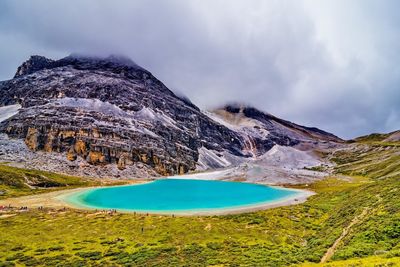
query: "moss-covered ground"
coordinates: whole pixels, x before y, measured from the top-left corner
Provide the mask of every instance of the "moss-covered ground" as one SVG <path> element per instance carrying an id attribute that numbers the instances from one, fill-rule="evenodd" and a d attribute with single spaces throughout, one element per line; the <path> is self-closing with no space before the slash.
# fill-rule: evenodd
<path id="1" fill-rule="evenodd" d="M 21 212 L 14 211 L 0 216 L 0 266 L 26 265 L 31 266 L 238 266 L 317 266 L 322 257 L 353 219 L 367 209 L 367 215 L 361 218 L 359 222 L 353 225 L 336 249 L 330 261 L 322 266 L 400 266 L 400 178 L 397 174 L 399 169 L 397 147 L 375 144 L 362 144 L 351 150 L 337 152 L 331 156 L 338 164 L 336 171 L 340 174 L 352 175 L 352 180 L 332 177 L 307 186 L 318 193 L 302 204 L 237 215 L 198 217 L 181 217 L 129 214 L 110 214 L 92 211 L 60 210 L 32 210 Z M 56 181 L 73 186 L 85 186 L 92 182 L 78 180 L 74 185 L 68 177 L 53 175 Z M 16 186 L 14 196 L 21 191 L 34 189 L 20 189 Z M 4 184 L 5 174 L 0 174 Z M 8 184 L 4 190 L 10 190 Z"/>

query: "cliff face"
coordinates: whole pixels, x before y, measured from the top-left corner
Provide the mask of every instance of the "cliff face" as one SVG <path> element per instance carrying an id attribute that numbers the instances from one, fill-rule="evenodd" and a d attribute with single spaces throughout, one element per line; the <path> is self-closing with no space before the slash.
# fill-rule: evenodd
<path id="1" fill-rule="evenodd" d="M 23 139 L 27 147 L 32 151 L 56 152 L 65 154 L 66 159 L 72 162 L 82 159 L 91 165 L 100 166 L 114 164 L 121 170 L 136 164 L 144 165 L 162 175 L 182 174 L 197 168 L 200 157 L 214 167 L 223 167 L 215 163 L 227 153 L 229 157 L 242 158 L 260 156 L 276 144 L 288 146 L 293 146 L 303 142 L 338 141 L 336 137 L 320 130 L 299 126 L 276 118 L 251 108 L 228 106 L 214 113 L 203 113 L 191 102 L 177 96 L 149 72 L 127 58 L 112 56 L 105 58 L 97 58 L 72 55 L 56 61 L 37 56 L 33 56 L 19 67 L 14 78 L 0 83 L 0 107 L 19 103 L 22 107 L 17 114 L 0 124 L 0 131 L 12 138 Z M 244 120 L 251 120 L 253 124 L 236 124 Z"/>

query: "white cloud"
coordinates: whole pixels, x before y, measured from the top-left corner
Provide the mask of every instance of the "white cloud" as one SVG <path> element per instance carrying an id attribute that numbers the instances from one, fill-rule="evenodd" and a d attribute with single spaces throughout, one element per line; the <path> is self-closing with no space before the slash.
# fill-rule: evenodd
<path id="1" fill-rule="evenodd" d="M 0 77 L 8 78 L 28 54 L 42 54 L 52 57 L 59 57 L 71 52 L 120 53 L 130 56 L 136 62 L 152 72 L 169 87 L 185 94 L 201 107 L 211 107 L 230 101 L 243 101 L 264 110 L 293 121 L 323 128 L 345 137 L 400 128 L 399 115 L 400 111 L 398 86 L 400 77 L 399 58 L 400 22 L 396 12 L 400 5 L 395 1 L 344 1 L 323 1 L 201 0 L 188 1 L 180 0 L 154 1 L 148 0 L 126 1 L 40 1 L 1 1 L 0 6 L 0 56 L 4 60 L 0 68 Z"/>

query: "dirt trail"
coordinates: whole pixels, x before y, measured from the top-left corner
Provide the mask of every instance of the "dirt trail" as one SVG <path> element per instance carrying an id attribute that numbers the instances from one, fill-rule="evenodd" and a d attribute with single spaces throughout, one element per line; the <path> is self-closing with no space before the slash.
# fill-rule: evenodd
<path id="1" fill-rule="evenodd" d="M 341 235 L 340 236 L 327 251 L 323 257 L 321 259 L 320 263 L 325 263 L 331 259 L 340 243 L 343 238 L 346 237 L 350 230 L 352 226 L 353 226 L 358 223 L 367 215 L 369 208 L 368 209 L 367 207 L 363 209 L 362 213 L 353 218 L 353 219 L 347 227 L 343 229 L 343 231 Z"/>

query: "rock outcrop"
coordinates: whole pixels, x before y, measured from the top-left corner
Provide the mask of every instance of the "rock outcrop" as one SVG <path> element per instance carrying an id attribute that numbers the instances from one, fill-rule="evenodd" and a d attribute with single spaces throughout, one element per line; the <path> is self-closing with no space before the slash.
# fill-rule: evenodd
<path id="1" fill-rule="evenodd" d="M 15 78 L 16 78 L 23 75 L 30 74 L 39 70 L 49 67 L 54 61 L 50 59 L 48 59 L 42 56 L 35 55 L 30 57 L 30 59 L 25 62 L 20 66 L 18 68 L 14 77 Z"/>

